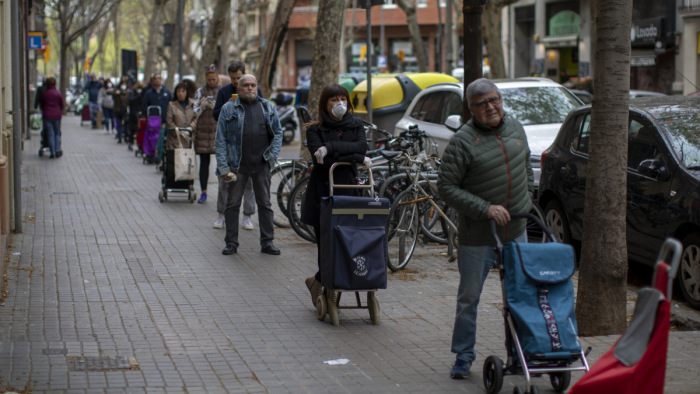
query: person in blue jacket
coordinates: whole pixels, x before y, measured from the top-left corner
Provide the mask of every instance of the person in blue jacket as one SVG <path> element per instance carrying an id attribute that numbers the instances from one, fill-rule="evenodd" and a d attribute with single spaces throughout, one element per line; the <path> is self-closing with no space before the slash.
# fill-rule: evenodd
<path id="1" fill-rule="evenodd" d="M 279 255 L 281 251 L 273 245 L 274 235 L 273 212 L 270 200 L 271 169 L 274 165 L 281 149 L 283 133 L 275 105 L 257 95 L 257 78 L 251 74 L 245 74 L 238 80 L 238 92 L 239 96 L 236 100 L 227 102 L 222 108 L 217 124 L 215 147 L 217 166 L 216 174 L 225 182 L 227 200 L 225 211 L 226 229 L 224 255 L 237 254 L 238 247 L 239 213 L 245 188 L 248 181 L 252 181 L 258 212 L 261 252 L 272 255 Z"/>
<path id="2" fill-rule="evenodd" d="M 101 81 L 97 80 L 95 74 L 91 74 L 88 76 L 88 80 L 83 89 L 88 92 L 88 99 L 90 111 L 90 116 L 92 130 L 98 128 L 97 122 L 97 118 L 99 109 L 98 100 L 99 92 L 103 85 Z"/>

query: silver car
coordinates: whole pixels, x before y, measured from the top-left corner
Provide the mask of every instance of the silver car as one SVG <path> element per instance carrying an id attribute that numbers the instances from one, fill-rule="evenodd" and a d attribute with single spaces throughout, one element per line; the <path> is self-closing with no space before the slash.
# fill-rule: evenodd
<path id="1" fill-rule="evenodd" d="M 531 152 L 532 165 L 535 173 L 535 184 L 539 184 L 541 152 L 548 148 L 554 140 L 561 125 L 569 112 L 584 103 L 563 86 L 550 80 L 541 78 L 521 78 L 509 80 L 494 80 L 503 97 L 503 105 L 505 113 L 519 120 L 524 126 Z M 456 130 L 461 124 L 462 102 L 464 85 L 460 83 L 441 83 L 429 87 L 421 91 L 413 100 L 404 115 L 395 126 L 394 134 L 397 135 L 412 125 L 416 125 L 427 133 L 437 143 L 438 154 L 441 155 Z"/>

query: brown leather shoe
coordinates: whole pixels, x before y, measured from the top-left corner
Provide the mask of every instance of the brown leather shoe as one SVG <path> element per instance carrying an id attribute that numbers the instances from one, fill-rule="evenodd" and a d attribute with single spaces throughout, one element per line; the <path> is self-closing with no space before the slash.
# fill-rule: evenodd
<path id="1" fill-rule="evenodd" d="M 313 277 L 306 278 L 305 283 L 311 295 L 313 305 L 316 306 L 317 300 L 320 295 L 321 295 L 322 291 L 322 284 L 314 278 L 316 276 L 311 276 Z"/>

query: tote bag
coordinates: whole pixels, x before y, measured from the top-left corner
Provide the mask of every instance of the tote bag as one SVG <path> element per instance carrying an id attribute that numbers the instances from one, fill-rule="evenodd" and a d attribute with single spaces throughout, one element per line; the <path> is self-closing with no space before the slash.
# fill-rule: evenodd
<path id="1" fill-rule="evenodd" d="M 179 148 L 174 149 L 174 171 L 175 181 L 195 180 L 198 176 L 198 171 L 197 171 L 195 150 L 192 148 L 183 148 L 180 136 L 180 130 L 176 128 L 176 133 L 178 140 Z"/>

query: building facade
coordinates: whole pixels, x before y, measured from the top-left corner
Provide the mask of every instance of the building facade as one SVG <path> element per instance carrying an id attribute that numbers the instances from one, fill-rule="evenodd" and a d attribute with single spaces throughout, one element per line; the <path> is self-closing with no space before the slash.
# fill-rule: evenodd
<path id="1" fill-rule="evenodd" d="M 519 77 L 533 75 L 546 77 L 562 83 L 573 76 L 580 83 L 577 87 L 588 88 L 593 72 L 594 41 L 592 0 L 522 0 L 509 7 L 504 17 L 506 27 L 508 60 L 507 65 L 509 77 Z M 685 94 L 696 90 L 688 80 L 697 81 L 697 32 L 700 25 L 700 0 L 636 0 L 633 4 L 633 16 L 631 32 L 630 88 L 654 91 L 670 94 Z"/>

